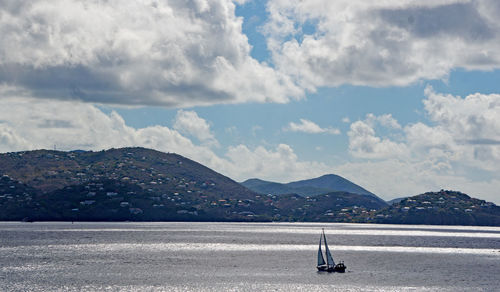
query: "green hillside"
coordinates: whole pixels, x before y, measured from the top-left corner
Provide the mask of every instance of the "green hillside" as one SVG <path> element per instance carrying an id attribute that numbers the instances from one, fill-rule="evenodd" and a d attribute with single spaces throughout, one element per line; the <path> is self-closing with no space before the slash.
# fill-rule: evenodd
<path id="1" fill-rule="evenodd" d="M 395 203 L 389 207 L 376 212 L 373 216 L 373 222 L 382 223 L 413 224 L 463 225 L 485 225 L 500 226 L 500 208 L 494 204 L 486 201 L 474 198 L 460 192 L 452 191 L 442 190 L 438 192 L 430 192 L 407 198 Z"/>
<path id="2" fill-rule="evenodd" d="M 266 214 L 273 209 L 255 198 L 257 194 L 226 177 L 198 163 L 176 154 L 170 154 L 142 148 L 123 148 L 97 152 L 67 152 L 43 150 L 0 154 L 0 174 L 13 181 L 26 186 L 26 193 L 41 206 L 32 212 L 19 212 L 27 206 L 19 205 L 14 219 L 7 211 L 0 213 L 0 220 L 18 219 L 24 216 L 40 220 L 66 220 L 75 218 L 83 220 L 205 220 L 269 220 Z M 15 205 L 7 195 L 0 199 L 0 207 L 11 210 Z M 248 216 L 238 214 L 250 210 L 260 210 L 261 216 Z"/>
<path id="3" fill-rule="evenodd" d="M 500 225 L 500 207 L 482 200 L 475 199 L 459 192 L 445 191 L 424 194 L 404 199 L 390 206 L 376 196 L 340 191 L 330 191 L 312 196 L 293 193 L 279 195 L 271 193 L 260 194 L 196 162 L 176 154 L 165 153 L 143 148 L 122 148 L 96 152 L 77 151 L 69 152 L 42 150 L 0 154 L 0 220 L 49 221 L 53 220 L 68 221 L 283 221 L 427 224 Z M 297 184 L 293 183 L 287 186 L 296 190 L 316 187 L 305 180 Z M 331 182 L 332 175 L 308 181 L 324 186 L 330 186 L 324 180 Z M 264 182 L 253 180 L 254 186 Z"/>
<path id="4" fill-rule="evenodd" d="M 176 154 L 170 154 L 142 148 L 123 148 L 96 152 L 76 151 L 69 152 L 41 150 L 0 154 L 0 175 L 3 175 L 0 185 L 0 220 L 33 220 L 138 221 L 221 221 L 320 220 L 323 213 L 329 209 L 336 209 L 347 206 L 366 205 L 375 208 L 381 208 L 381 203 L 368 203 L 374 199 L 352 194 L 342 194 L 343 198 L 334 202 L 324 201 L 322 196 L 313 199 L 302 197 L 297 198 L 262 195 L 252 191 L 230 179 L 196 162 Z"/>

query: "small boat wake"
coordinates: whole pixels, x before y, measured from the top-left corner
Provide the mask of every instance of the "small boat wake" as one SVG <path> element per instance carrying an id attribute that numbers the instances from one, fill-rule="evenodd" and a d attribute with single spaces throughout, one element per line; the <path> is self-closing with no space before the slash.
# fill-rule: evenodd
<path id="1" fill-rule="evenodd" d="M 343 261 L 337 264 L 335 264 L 335 262 L 328 247 L 326 236 L 323 229 L 320 237 L 317 262 L 317 267 L 318 271 L 335 272 L 344 273 L 346 269 L 346 266 L 345 266 Z M 322 250 L 322 241 L 324 241 L 326 256 L 326 263 L 325 261 Z"/>

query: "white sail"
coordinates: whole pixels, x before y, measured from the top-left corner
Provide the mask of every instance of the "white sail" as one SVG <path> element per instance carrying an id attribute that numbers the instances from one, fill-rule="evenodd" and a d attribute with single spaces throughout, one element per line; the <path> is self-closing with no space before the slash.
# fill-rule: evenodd
<path id="1" fill-rule="evenodd" d="M 321 241 L 322 239 L 320 235 L 319 247 L 318 252 L 318 259 L 317 259 L 318 261 L 317 265 L 320 266 L 324 265 L 325 263 L 325 262 L 322 252 L 321 245 Z"/>
<path id="2" fill-rule="evenodd" d="M 325 235 L 323 231 L 324 243 L 325 241 L 325 247 L 327 259 L 327 264 L 330 268 L 331 267 L 335 266 L 335 263 L 328 247 Z"/>

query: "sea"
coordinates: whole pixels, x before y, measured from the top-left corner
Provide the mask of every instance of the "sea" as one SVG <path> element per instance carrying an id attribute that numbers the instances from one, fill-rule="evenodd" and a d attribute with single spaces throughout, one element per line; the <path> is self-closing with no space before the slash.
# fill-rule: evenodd
<path id="1" fill-rule="evenodd" d="M 500 227 L 352 224 L 310 223 L 204 223 L 182 222 L 144 223 L 36 222 L 32 223 L 0 222 L 0 291 L 500 291 Z M 318 244 L 323 227 L 335 261 L 344 261 L 347 268 L 345 273 L 316 272 Z"/>

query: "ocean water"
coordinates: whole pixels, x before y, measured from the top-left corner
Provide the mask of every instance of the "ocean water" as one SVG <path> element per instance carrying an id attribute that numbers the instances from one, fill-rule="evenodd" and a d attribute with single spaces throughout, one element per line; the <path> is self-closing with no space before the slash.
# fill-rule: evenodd
<path id="1" fill-rule="evenodd" d="M 302 223 L 73 223 L 22 223 L 0 222 L 0 291 L 500 291 L 500 227 L 468 227 L 444 226 Z M 348 267 L 345 274 L 317 272 L 315 267 L 318 244 L 321 228 L 325 228 L 329 246 L 336 261 L 343 260 Z"/>

